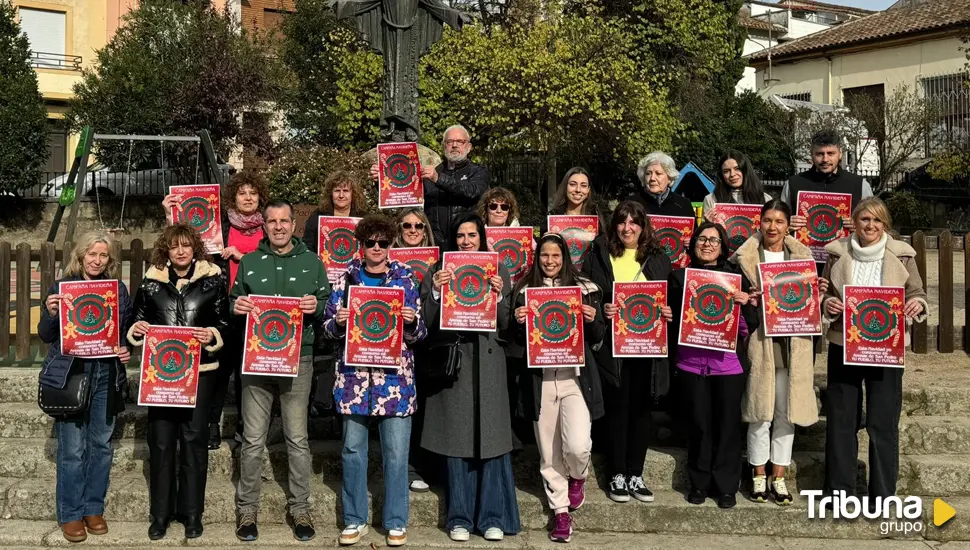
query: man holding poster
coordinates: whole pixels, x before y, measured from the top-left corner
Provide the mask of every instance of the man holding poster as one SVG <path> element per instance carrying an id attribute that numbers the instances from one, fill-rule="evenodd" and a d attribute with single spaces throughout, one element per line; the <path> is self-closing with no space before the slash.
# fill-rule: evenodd
<path id="1" fill-rule="evenodd" d="M 261 241 L 257 250 L 243 257 L 231 292 L 232 312 L 238 316 L 246 316 L 255 309 L 250 295 L 261 295 L 299 298 L 298 307 L 304 317 L 297 377 L 259 376 L 243 375 L 242 410 L 244 428 L 240 454 L 240 475 L 236 496 L 237 516 L 236 537 L 244 541 L 254 541 L 259 537 L 256 522 L 262 478 L 263 456 L 275 389 L 279 391 L 283 426 L 286 436 L 289 465 L 289 513 L 293 520 L 294 536 L 300 540 L 310 540 L 315 534 L 308 504 L 311 460 L 307 431 L 307 407 L 311 387 L 314 322 L 320 320 L 330 294 L 330 286 L 322 263 L 301 241 L 293 236 L 295 222 L 292 205 L 286 201 L 278 200 L 269 203 L 263 211 L 265 239 Z"/>

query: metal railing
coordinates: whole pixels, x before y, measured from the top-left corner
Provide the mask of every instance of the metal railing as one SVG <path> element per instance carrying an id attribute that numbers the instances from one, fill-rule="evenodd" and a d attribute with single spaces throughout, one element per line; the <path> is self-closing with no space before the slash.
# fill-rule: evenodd
<path id="1" fill-rule="evenodd" d="M 892 190 L 898 187 L 905 179 L 906 173 L 900 172 L 892 175 L 888 181 L 884 181 L 881 175 L 878 171 L 852 170 L 850 171 L 866 179 L 872 188 L 879 191 Z M 779 190 L 789 180 L 785 179 L 762 179 L 762 184 L 767 188 L 776 188 Z"/>
<path id="2" fill-rule="evenodd" d="M 94 171 L 86 173 L 85 182 L 77 184 L 77 196 L 84 201 L 92 201 L 98 198 L 103 201 L 120 200 L 124 194 L 131 196 L 153 196 L 160 197 L 166 194 L 169 186 L 182 184 L 195 183 L 195 181 L 182 181 L 178 170 L 149 169 L 129 172 Z M 38 184 L 20 192 L 21 198 L 54 202 L 57 201 L 69 177 L 69 172 L 63 171 L 41 172 Z M 224 174 L 230 175 L 230 171 L 223 169 Z"/>
<path id="3" fill-rule="evenodd" d="M 33 68 L 53 69 L 57 70 L 78 71 L 82 71 L 82 56 L 59 54 L 43 52 L 31 52 L 31 64 Z"/>

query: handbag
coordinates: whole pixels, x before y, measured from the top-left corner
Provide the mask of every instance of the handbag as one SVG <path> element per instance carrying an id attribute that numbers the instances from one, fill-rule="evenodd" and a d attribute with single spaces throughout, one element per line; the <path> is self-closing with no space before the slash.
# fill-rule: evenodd
<path id="1" fill-rule="evenodd" d="M 461 347 L 462 339 L 461 335 L 451 335 L 451 338 L 438 338 L 424 345 L 420 352 L 420 361 L 423 366 L 422 373 L 429 381 L 441 383 L 452 383 L 458 380 L 461 368 L 462 354 Z"/>
<path id="2" fill-rule="evenodd" d="M 64 387 L 59 389 L 39 382 L 37 402 L 41 410 L 48 415 L 54 418 L 65 418 L 79 415 L 85 412 L 89 406 L 90 390 L 90 378 L 84 371 L 83 362 L 75 361 L 69 371 Z"/>

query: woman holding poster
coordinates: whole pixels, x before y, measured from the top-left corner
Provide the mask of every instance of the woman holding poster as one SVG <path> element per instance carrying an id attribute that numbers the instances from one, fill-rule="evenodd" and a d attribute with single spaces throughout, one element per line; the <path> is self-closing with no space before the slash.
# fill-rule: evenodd
<path id="1" fill-rule="evenodd" d="M 380 435 L 384 477 L 383 527 L 387 530 L 387 546 L 400 546 L 406 543 L 409 504 L 407 471 L 412 416 L 417 406 L 412 346 L 424 338 L 427 332 L 421 316 L 419 289 L 407 264 L 387 259 L 392 240 L 398 237 L 397 225 L 384 215 L 367 215 L 356 225 L 355 236 L 362 245 L 363 258 L 351 260 L 347 270 L 334 284 L 324 313 L 323 330 L 325 336 L 338 342 L 337 376 L 333 391 L 338 413 L 343 415 L 343 485 L 342 494 L 344 527 L 339 540 L 341 545 L 356 544 L 368 529 L 368 500 L 367 487 L 369 427 L 372 419 L 377 423 Z M 360 319 L 364 323 L 376 323 L 377 330 L 399 323 L 404 336 L 398 368 L 347 366 L 349 355 L 344 350 L 353 343 L 380 342 L 388 337 L 368 330 L 361 331 L 359 321 L 351 319 L 351 310 L 359 307 L 348 299 L 352 287 L 375 287 L 403 289 L 403 303 L 395 316 L 395 303 L 379 304 L 372 308 L 373 319 Z M 352 325 L 348 339 L 348 324 Z"/>
<path id="2" fill-rule="evenodd" d="M 220 269 L 206 260 L 204 245 L 198 234 L 189 225 L 177 224 L 166 228 L 156 241 L 150 257 L 151 264 L 137 292 L 134 302 L 134 323 L 127 334 L 128 342 L 135 346 L 146 345 L 145 339 L 151 325 L 194 327 L 193 337 L 202 345 L 197 385 L 197 396 L 193 408 L 155 406 L 149 407 L 147 439 L 150 461 L 149 483 L 151 524 L 148 533 L 151 540 L 163 539 L 171 519 L 178 517 L 184 525 L 186 538 L 198 538 L 203 532 L 202 520 L 208 466 L 207 427 L 211 395 L 217 382 L 218 360 L 216 354 L 223 346 L 223 335 L 228 329 L 228 295 Z M 165 379 L 165 373 L 147 376 L 140 382 L 143 386 L 158 378 Z M 147 345 L 155 345 L 150 339 Z"/>
<path id="3" fill-rule="evenodd" d="M 743 204 L 762 205 L 771 200 L 771 195 L 764 192 L 763 186 L 747 156 L 740 152 L 732 149 L 723 155 L 717 165 L 721 168 L 717 173 L 715 188 L 714 192 L 707 195 L 703 201 L 703 215 L 705 220 L 714 221 L 714 210 L 717 204 Z"/>
<path id="4" fill-rule="evenodd" d="M 748 366 L 743 341 L 759 324 L 757 310 L 749 304 L 751 284 L 742 272 L 740 288 L 726 289 L 723 300 L 734 308 L 741 307 L 741 315 L 738 320 L 735 352 L 677 344 L 674 356 L 679 375 L 684 414 L 688 430 L 688 471 L 691 487 L 687 500 L 692 504 L 702 504 L 708 496 L 714 497 L 720 508 L 734 508 L 741 475 L 741 401 L 745 386 L 745 372 Z M 694 281 L 688 281 L 688 271 L 737 273 L 737 268 L 728 262 L 727 234 L 724 227 L 705 221 L 694 234 L 689 244 L 690 268 L 673 271 L 668 280 L 675 318 L 680 320 L 685 300 L 690 298 Z M 698 307 L 718 308 L 720 302 L 712 299 Z M 715 316 L 713 311 L 711 315 L 696 314 L 699 323 Z M 678 336 L 673 334 L 670 341 L 679 342 Z M 677 327 L 672 332 L 683 331 L 684 327 Z"/>
<path id="5" fill-rule="evenodd" d="M 654 495 L 643 481 L 642 474 L 646 455 L 651 416 L 650 398 L 657 399 L 667 394 L 670 384 L 667 358 L 617 358 L 613 356 L 612 333 L 607 330 L 605 342 L 597 351 L 597 363 L 607 384 L 604 388 L 607 421 L 610 437 L 610 477 L 609 497 L 616 502 L 628 502 L 631 497 L 643 502 L 653 502 Z M 614 319 L 618 313 L 613 294 L 613 282 L 666 281 L 672 268 L 667 256 L 658 246 L 643 205 L 633 201 L 625 201 L 615 209 L 608 226 L 610 230 L 594 239 L 587 261 L 583 265 L 583 271 L 603 292 L 603 309 L 606 319 Z M 665 306 L 662 310 L 666 322 L 671 319 L 671 309 Z"/>
<path id="6" fill-rule="evenodd" d="M 829 256 L 822 275 L 831 281 L 821 307 L 829 324 L 828 369 L 825 481 L 826 494 L 842 490 L 848 495 L 855 495 L 858 451 L 857 433 L 861 420 L 863 385 L 866 398 L 866 429 L 869 436 L 869 499 L 895 495 L 898 472 L 898 425 L 901 412 L 903 368 L 898 367 L 845 365 L 845 347 L 851 344 L 876 343 L 880 334 L 855 330 L 845 341 L 843 332 L 844 286 L 861 285 L 878 291 L 879 287 L 896 287 L 904 290 L 904 303 L 900 305 L 906 326 L 895 325 L 889 336 L 900 344 L 909 345 L 911 323 L 926 319 L 927 303 L 912 247 L 889 236 L 885 231 L 893 224 L 886 206 L 879 198 L 871 197 L 861 201 L 853 211 L 854 234 L 825 246 Z M 866 323 L 875 323 L 874 329 L 894 321 L 875 309 Z M 899 343 L 899 331 L 905 334 Z"/>
<path id="7" fill-rule="evenodd" d="M 604 233 L 608 220 L 603 217 L 598 205 L 598 199 L 592 187 L 589 173 L 584 167 L 573 167 L 566 172 L 552 200 L 552 206 L 549 212 L 550 215 L 563 215 L 596 216 L 600 219 L 598 230 L 600 234 Z"/>
<path id="8" fill-rule="evenodd" d="M 113 455 L 110 439 L 114 429 L 116 415 L 124 409 L 123 389 L 127 383 L 124 365 L 131 359 L 130 345 L 121 345 L 120 338 L 131 325 L 131 302 L 126 285 L 118 280 L 117 319 L 111 339 L 118 338 L 117 357 L 90 359 L 63 355 L 59 344 L 63 331 L 70 327 L 61 325 L 61 309 L 75 307 L 69 297 L 59 294 L 60 283 L 110 280 L 119 275 L 121 263 L 113 251 L 111 235 L 101 232 L 91 232 L 81 236 L 75 247 L 66 258 L 67 264 L 62 278 L 52 285 L 41 311 L 38 332 L 41 341 L 50 345 L 39 376 L 39 385 L 59 389 L 65 387 L 70 376 L 86 376 L 89 382 L 90 396 L 86 411 L 76 417 L 56 417 L 54 427 L 57 442 L 56 461 L 56 514 L 65 540 L 79 542 L 87 539 L 87 534 L 102 535 L 109 531 L 103 515 Z"/>
<path id="9" fill-rule="evenodd" d="M 338 170 L 329 175 L 324 182 L 317 210 L 310 214 L 306 222 L 302 239 L 310 251 L 318 254 L 318 234 L 319 226 L 318 219 L 322 216 L 349 217 L 360 217 L 367 213 L 366 198 L 358 180 L 350 171 Z"/>
<path id="10" fill-rule="evenodd" d="M 439 330 L 443 290 L 455 277 L 452 269 L 443 269 L 440 261 L 426 276 L 422 285 L 422 316 L 429 329 L 428 345 L 436 345 L 440 342 L 456 347 L 460 354 L 460 362 L 456 380 L 444 377 L 424 383 L 421 390 L 426 394 L 425 421 L 421 442 L 422 448 L 444 456 L 446 461 L 447 511 L 446 527 L 452 541 L 468 541 L 472 530 L 482 533 L 488 541 L 502 540 L 505 534 L 516 534 L 521 528 L 510 457 L 512 441 L 505 352 L 497 334 L 507 329 L 510 316 L 511 288 L 507 269 L 499 262 L 498 273 L 478 282 L 489 286 L 490 299 L 497 300 L 497 331 L 457 331 Z M 448 250 L 464 252 L 487 252 L 484 221 L 475 214 L 467 213 L 458 217 L 449 236 Z M 419 367 L 426 372 L 441 365 L 424 364 Z"/>
<path id="11" fill-rule="evenodd" d="M 791 505 L 793 498 L 785 483 L 785 470 L 791 463 L 795 426 L 810 426 L 819 420 L 814 384 L 814 348 L 812 334 L 806 330 L 803 336 L 769 337 L 767 327 L 763 323 L 758 330 L 752 332 L 747 349 L 751 366 L 742 403 L 742 420 L 748 424 L 747 439 L 747 458 L 753 469 L 752 500 L 765 503 L 770 496 L 778 505 Z M 792 212 L 788 204 L 778 200 L 771 200 L 762 208 L 759 232 L 739 248 L 732 260 L 753 284 L 755 294 L 762 295 L 760 265 L 801 260 L 806 261 L 803 271 L 815 275 L 814 260 L 810 249 L 788 234 Z M 820 279 L 817 290 L 809 282 L 801 283 L 809 295 L 807 303 L 793 304 L 817 310 L 820 306 L 819 294 L 828 290 L 827 280 Z M 766 465 L 770 460 L 772 467 L 772 481 L 768 483 Z M 770 295 L 761 300 L 763 307 L 769 307 L 764 302 L 774 300 Z"/>
<path id="12" fill-rule="evenodd" d="M 600 311 L 601 290 L 588 279 L 579 275 L 569 258 L 568 246 L 561 235 L 548 233 L 539 240 L 539 258 L 513 291 L 515 297 L 516 341 L 524 347 L 528 331 L 525 325 L 527 313 L 525 290 L 529 287 L 580 287 L 583 297 L 583 316 L 586 360 L 583 368 L 546 368 L 522 369 L 518 396 L 522 413 L 533 422 L 540 454 L 540 470 L 549 506 L 555 515 L 550 538 L 553 542 L 569 542 L 572 532 L 572 519 L 569 512 L 582 506 L 585 499 L 585 484 L 591 457 L 591 422 L 604 415 L 601 383 L 591 347 L 600 345 L 606 330 Z"/>

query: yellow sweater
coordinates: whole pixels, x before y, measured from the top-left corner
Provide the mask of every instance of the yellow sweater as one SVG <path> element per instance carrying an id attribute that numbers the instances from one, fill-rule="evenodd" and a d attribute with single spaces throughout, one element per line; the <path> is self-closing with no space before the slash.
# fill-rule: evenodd
<path id="1" fill-rule="evenodd" d="M 645 279 L 640 272 L 640 263 L 636 260 L 637 249 L 624 249 L 623 255 L 617 258 L 610 255 L 610 259 L 614 276 L 614 281 L 619 282 L 634 282 L 638 276 L 643 280 Z"/>

